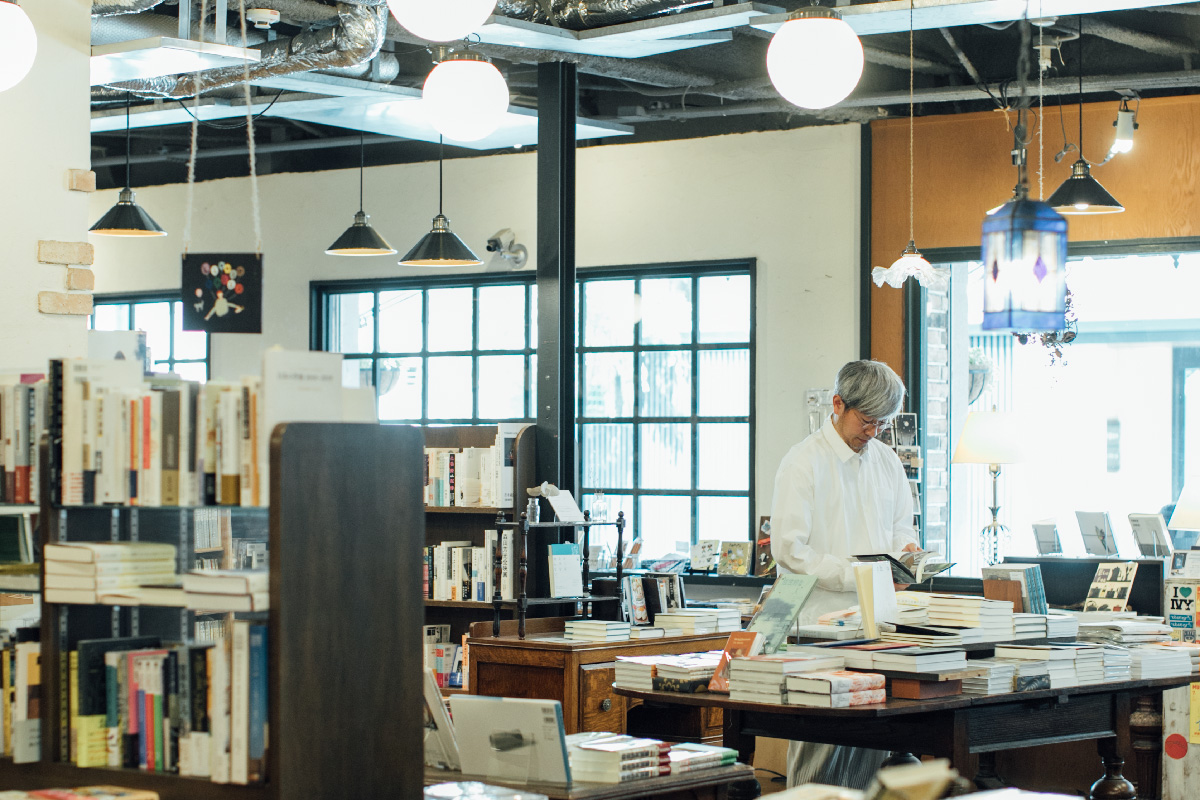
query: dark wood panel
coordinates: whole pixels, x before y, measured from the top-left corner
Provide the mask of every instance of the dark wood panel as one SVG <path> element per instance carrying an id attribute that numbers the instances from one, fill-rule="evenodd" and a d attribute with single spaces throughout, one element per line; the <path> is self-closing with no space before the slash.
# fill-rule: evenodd
<path id="1" fill-rule="evenodd" d="M 1007 556 L 1004 561 L 1008 563 L 1040 565 L 1048 604 L 1052 606 L 1067 606 L 1084 602 L 1099 564 L 1123 560 L 1118 558 L 1042 556 Z M 1163 616 L 1163 601 L 1164 561 L 1160 559 L 1137 559 L 1138 567 L 1129 598 L 1129 607 L 1144 615 Z"/>
<path id="2" fill-rule="evenodd" d="M 539 666 L 532 664 L 520 665 L 472 662 L 470 677 L 473 688 L 471 693 L 485 696 L 556 700 L 563 704 L 565 692 L 562 666 Z M 576 715 L 564 707 L 564 715 L 570 715 L 573 720 Z"/>
<path id="3" fill-rule="evenodd" d="M 1115 731 L 1112 696 L 1107 694 L 1066 698 L 1061 702 L 1052 699 L 1021 704 L 974 708 L 968 726 L 970 752 L 986 752 L 1032 744 L 1041 740 L 1093 739 L 1105 735 L 1113 735 Z"/>
<path id="4" fill-rule="evenodd" d="M 420 554 L 425 520 L 422 503 L 423 439 L 420 430 L 411 427 L 296 423 L 277 427 L 272 437 L 270 540 L 272 610 L 269 640 L 272 701 L 270 708 L 271 770 L 279 797 L 291 800 L 324 800 L 331 797 L 418 797 L 423 778 L 423 737 L 420 630 L 423 613 Z"/>
<path id="5" fill-rule="evenodd" d="M 579 714 L 579 730 L 606 731 L 624 733 L 627 698 L 616 695 L 612 690 L 615 668 L 608 664 L 593 664 L 580 667 Z"/>

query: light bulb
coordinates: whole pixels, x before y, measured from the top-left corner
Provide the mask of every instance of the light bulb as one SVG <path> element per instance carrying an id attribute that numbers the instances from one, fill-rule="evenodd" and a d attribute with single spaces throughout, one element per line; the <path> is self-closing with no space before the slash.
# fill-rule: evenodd
<path id="1" fill-rule="evenodd" d="M 479 29 L 493 12 L 497 0 L 386 0 L 390 10 L 400 24 L 413 34 L 430 41 L 446 42 L 465 38 Z"/>
<path id="2" fill-rule="evenodd" d="M 32 68 L 37 53 L 37 38 L 35 29 L 23 9 L 11 2 L 0 0 L 0 92 L 10 89 L 22 81 Z"/>
<path id="3" fill-rule="evenodd" d="M 1124 103 L 1118 111 L 1117 120 L 1113 123 L 1116 130 L 1115 138 L 1111 150 L 1115 153 L 1128 153 L 1132 150 L 1134 132 L 1138 126 L 1135 120 L 1135 111 L 1128 109 Z"/>
<path id="4" fill-rule="evenodd" d="M 503 121 L 509 105 L 509 90 L 503 77 L 497 68 L 488 61 L 462 57 L 468 54 L 459 55 L 441 62 L 431 71 L 424 84 L 423 99 L 428 121 L 437 131 L 448 139 L 465 142 L 477 141 L 491 135 Z"/>
<path id="5" fill-rule="evenodd" d="M 774 35 L 767 51 L 767 69 L 774 87 L 786 100 L 800 107 L 818 109 L 834 105 L 847 97 L 861 78 L 864 60 L 862 46 L 854 30 L 830 9 L 815 8 L 796 13 L 804 15 L 787 21 Z"/>

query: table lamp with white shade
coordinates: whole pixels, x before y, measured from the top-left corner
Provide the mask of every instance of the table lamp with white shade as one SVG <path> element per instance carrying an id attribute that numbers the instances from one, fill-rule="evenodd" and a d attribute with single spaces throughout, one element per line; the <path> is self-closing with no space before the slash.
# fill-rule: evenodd
<path id="1" fill-rule="evenodd" d="M 991 506 L 992 522 L 981 530 L 981 553 L 986 564 L 991 565 L 1000 563 L 1003 557 L 1002 546 L 1009 533 L 1007 528 L 999 523 L 998 480 L 1002 464 L 1018 463 L 1024 459 L 1023 439 L 1029 432 L 1023 429 L 1018 416 L 1011 412 L 999 412 L 994 410 L 989 412 L 969 412 L 952 459 L 953 464 L 972 463 L 987 464 L 992 478 L 993 501 Z"/>
<path id="2" fill-rule="evenodd" d="M 1170 519 L 1166 526 L 1168 530 L 1200 531 L 1200 476 L 1191 476 L 1185 482 L 1182 490 L 1176 502 Z"/>

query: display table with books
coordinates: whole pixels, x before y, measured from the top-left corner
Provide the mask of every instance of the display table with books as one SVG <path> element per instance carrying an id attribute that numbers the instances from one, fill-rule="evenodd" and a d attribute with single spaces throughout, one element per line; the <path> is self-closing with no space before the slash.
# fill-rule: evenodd
<path id="1" fill-rule="evenodd" d="M 1121 774 L 1124 756 L 1120 742 L 1129 742 L 1129 715 L 1133 698 L 1190 684 L 1190 676 L 1105 683 L 982 696 L 962 695 L 923 700 L 890 699 L 882 703 L 845 708 L 824 708 L 736 701 L 725 695 L 712 693 L 687 694 L 614 688 L 615 693 L 650 706 L 666 708 L 693 707 L 720 709 L 725 717 L 724 744 L 739 751 L 739 760 L 752 764 L 756 736 L 908 752 L 949 758 L 959 773 L 969 774 L 969 756 L 978 755 L 981 763 L 975 779 L 992 775 L 992 758 L 997 751 L 1084 740 L 1095 740 L 1107 775 L 1093 790 L 1092 797 L 1133 800 L 1134 795 Z"/>
<path id="2" fill-rule="evenodd" d="M 504 786 L 544 795 L 553 800 L 636 800 L 640 798 L 653 798 L 657 800 L 725 800 L 730 784 L 751 780 L 754 775 L 753 767 L 739 763 L 733 765 L 620 783 L 573 782 L 566 785 L 531 782 L 513 782 L 491 779 L 474 778 L 493 785 Z M 460 772 L 427 768 L 425 772 L 425 785 L 430 785 L 453 781 L 465 780 Z"/>

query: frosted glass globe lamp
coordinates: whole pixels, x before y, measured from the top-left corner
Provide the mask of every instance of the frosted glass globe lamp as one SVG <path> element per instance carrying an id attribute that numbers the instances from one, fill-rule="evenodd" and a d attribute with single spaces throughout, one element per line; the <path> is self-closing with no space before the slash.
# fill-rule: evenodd
<path id="1" fill-rule="evenodd" d="M 492 134 L 504 120 L 509 104 L 509 89 L 499 70 L 484 57 L 470 52 L 448 54 L 428 75 L 423 88 L 423 100 L 428 122 L 447 139 L 464 142 L 478 141 Z"/>
<path id="2" fill-rule="evenodd" d="M 6 0 L 0 0 L 0 92 L 10 89 L 22 81 L 32 68 L 37 53 L 37 38 L 35 30 L 25 11 L 15 4 Z"/>
<path id="3" fill-rule="evenodd" d="M 775 89 L 788 101 L 803 108 L 820 109 L 835 105 L 847 97 L 861 78 L 864 61 L 862 46 L 856 33 L 834 10 L 813 6 L 793 13 L 771 40 L 767 54 L 767 70 Z"/>
<path id="4" fill-rule="evenodd" d="M 391 12 L 402 26 L 412 33 L 424 39 L 437 42 L 447 42 L 465 38 L 479 29 L 493 12 L 497 0 L 386 0 Z"/>

